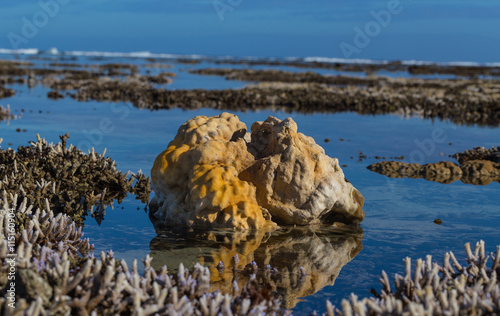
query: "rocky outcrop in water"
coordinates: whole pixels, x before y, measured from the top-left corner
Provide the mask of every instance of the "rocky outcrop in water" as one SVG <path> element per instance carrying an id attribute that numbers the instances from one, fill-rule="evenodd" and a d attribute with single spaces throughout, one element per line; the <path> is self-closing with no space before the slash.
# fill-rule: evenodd
<path id="1" fill-rule="evenodd" d="M 14 94 L 15 96 L 15 91 L 11 89 L 3 88 L 5 87 L 0 86 L 0 99 L 13 96 Z"/>
<path id="2" fill-rule="evenodd" d="M 331 224 L 337 221 L 357 224 L 365 218 L 362 208 L 364 201 L 362 195 L 345 178 L 337 159 L 326 156 L 323 149 L 311 138 L 297 132 L 297 124 L 290 118 L 283 121 L 272 117 L 263 122 L 257 122 L 252 125 L 252 134 L 246 133 L 246 127 L 235 115 L 224 113 L 213 117 L 198 116 L 182 125 L 174 139 L 156 159 L 151 171 L 152 187 L 156 194 L 151 204 L 155 216 L 170 225 L 180 225 L 214 227 L 228 227 L 241 229 L 258 228 L 273 228 L 276 224 L 307 225 Z"/>
<path id="3" fill-rule="evenodd" d="M 472 150 L 468 150 L 463 153 L 458 153 L 451 156 L 460 161 L 460 166 L 455 163 L 446 161 L 421 165 L 417 163 L 406 163 L 398 161 L 383 161 L 372 164 L 367 167 L 369 170 L 394 178 L 401 178 L 405 177 L 414 178 L 423 178 L 430 181 L 434 181 L 444 183 L 449 183 L 460 180 L 463 182 L 478 185 L 485 185 L 495 181 L 500 183 L 500 147 L 488 149 L 481 147 L 477 147 Z"/>
<path id="4" fill-rule="evenodd" d="M 495 163 L 500 163 L 500 146 L 498 147 L 493 147 L 489 149 L 482 147 L 476 147 L 471 150 L 467 150 L 463 152 L 452 155 L 453 158 L 459 161 L 460 165 L 461 164 L 468 161 L 475 160 L 487 160 L 491 161 Z"/>

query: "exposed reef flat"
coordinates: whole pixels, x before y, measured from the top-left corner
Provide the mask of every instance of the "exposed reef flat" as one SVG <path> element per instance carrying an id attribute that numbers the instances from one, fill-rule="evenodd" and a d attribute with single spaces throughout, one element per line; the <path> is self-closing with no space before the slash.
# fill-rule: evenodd
<path id="1" fill-rule="evenodd" d="M 500 147 L 488 149 L 481 147 L 473 148 L 475 149 L 451 155 L 459 161 L 460 165 L 452 162 L 446 161 L 421 165 L 417 163 L 407 163 L 399 161 L 383 161 L 372 164 L 367 167 L 370 170 L 394 178 L 401 178 L 405 177 L 414 178 L 423 178 L 427 180 L 443 183 L 449 183 L 460 180 L 461 182 L 477 185 L 486 185 L 494 181 L 500 182 Z"/>
<path id="2" fill-rule="evenodd" d="M 477 65 L 463 65 L 441 64 L 432 63 L 422 64 L 407 63 L 400 61 L 394 61 L 382 63 L 367 63 L 359 62 L 355 63 L 343 62 L 330 62 L 294 60 L 287 61 L 273 60 L 260 60 L 214 60 L 214 64 L 229 65 L 268 66 L 286 66 L 300 68 L 332 69 L 332 70 L 348 72 L 360 72 L 373 73 L 381 71 L 396 72 L 407 72 L 413 75 L 430 75 L 434 74 L 447 75 L 453 75 L 459 77 L 498 76 L 500 76 L 500 67 L 496 67 Z"/>
<path id="3" fill-rule="evenodd" d="M 392 113 L 408 116 L 419 116 L 425 118 L 436 118 L 449 120 L 457 124 L 473 124 L 495 126 L 500 125 L 500 83 L 492 82 L 481 83 L 481 93 L 478 86 L 471 82 L 470 84 L 453 82 L 447 87 L 445 83 L 436 81 L 443 84 L 440 88 L 425 88 L 418 85 L 410 86 L 405 85 L 406 79 L 390 79 L 402 82 L 396 90 L 392 85 L 368 86 L 329 86 L 321 84 L 297 83 L 262 83 L 235 90 L 206 90 L 202 89 L 184 90 L 174 90 L 158 89 L 145 85 L 141 80 L 125 80 L 127 81 L 101 79 L 89 81 L 75 92 L 67 92 L 71 97 L 80 101 L 98 100 L 96 101 L 131 102 L 135 107 L 155 110 L 175 108 L 190 109 L 210 108 L 224 110 L 249 110 L 268 109 L 292 112 L 312 113 L 317 112 L 331 113 L 352 111 L 362 114 L 385 114 Z"/>
<path id="4" fill-rule="evenodd" d="M 188 70 L 193 74 L 222 76 L 229 80 L 265 82 L 296 83 L 313 83 L 331 85 L 366 85 L 370 86 L 382 84 L 390 78 L 379 77 L 375 80 L 372 78 L 358 77 L 342 76 L 324 75 L 314 72 L 291 72 L 279 70 L 265 70 L 243 69 L 231 69 L 227 68 L 223 69 L 217 68 L 207 68 L 203 69 Z"/>
<path id="5" fill-rule="evenodd" d="M 89 65 L 85 68 L 40 68 L 26 63 L 2 62 L 0 66 L 0 83 L 26 84 L 30 87 L 40 83 L 51 89 L 48 93 L 49 97 L 57 99 L 67 96 L 79 101 L 98 100 L 96 101 L 129 102 L 139 108 L 155 110 L 175 108 L 191 109 L 208 108 L 223 110 L 250 110 L 267 109 L 308 113 L 317 112 L 343 112 L 350 111 L 362 114 L 384 114 L 393 113 L 405 116 L 416 116 L 432 119 L 448 120 L 458 124 L 472 124 L 492 126 L 500 126 L 500 81 L 497 77 L 481 78 L 472 74 L 485 70 L 496 71 L 494 67 L 462 67 L 456 66 L 444 68 L 451 72 L 472 72 L 468 78 L 438 79 L 406 78 L 391 78 L 371 75 L 360 77 L 322 75 L 312 72 L 295 73 L 277 70 L 227 69 L 207 69 L 191 70 L 192 73 L 224 76 L 229 79 L 260 82 L 260 84 L 248 85 L 240 89 L 212 90 L 199 89 L 185 90 L 169 90 L 159 85 L 171 83 L 174 73 L 163 72 L 153 75 L 140 73 L 137 65 L 123 64 Z M 428 65 L 404 69 L 420 69 L 419 71 L 431 71 Z M 4 95 L 10 97 L 15 90 L 6 89 Z M 148 74 L 148 67 L 143 68 Z"/>
<path id="6" fill-rule="evenodd" d="M 437 80 L 430 82 L 423 79 L 383 79 L 373 79 L 370 85 L 331 85 L 312 83 L 289 83 L 271 82 L 258 84 L 235 90 L 206 90 L 202 89 L 184 90 L 170 90 L 153 88 L 136 81 L 114 82 L 98 80 L 91 81 L 82 88 L 69 94 L 72 98 L 82 101 L 94 100 L 101 101 L 123 101 L 130 102 L 137 107 L 155 110 L 174 108 L 192 109 L 207 108 L 226 110 L 247 110 L 270 109 L 288 112 L 344 112 L 351 111 L 363 114 L 383 114 L 394 113 L 406 116 L 419 116 L 425 118 L 447 119 L 457 124 L 473 124 L 495 126 L 500 125 L 500 81 L 455 81 Z M 362 79 L 351 79 L 343 77 L 336 81 L 371 81 Z"/>

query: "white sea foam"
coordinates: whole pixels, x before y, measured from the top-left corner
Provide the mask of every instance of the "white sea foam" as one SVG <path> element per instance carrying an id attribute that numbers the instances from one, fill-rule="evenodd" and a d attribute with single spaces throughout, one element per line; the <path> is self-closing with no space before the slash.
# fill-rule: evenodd
<path id="1" fill-rule="evenodd" d="M 319 57 L 305 57 L 302 61 L 309 62 L 314 62 L 331 63 L 335 63 L 356 64 L 386 64 L 390 62 L 391 61 L 386 60 L 382 60 L 362 59 L 349 59 L 341 58 Z"/>
<path id="2" fill-rule="evenodd" d="M 191 55 L 172 54 L 160 53 L 152 53 L 148 51 L 128 52 L 117 52 L 95 51 L 67 51 L 63 53 L 66 55 L 73 56 L 98 57 L 106 57 L 139 58 L 156 58 L 175 59 L 179 58 L 200 59 L 204 58 L 206 56 L 193 54 Z"/>
<path id="3" fill-rule="evenodd" d="M 39 53 L 39 50 L 35 48 L 21 49 L 8 49 L 0 48 L 0 54 L 4 54 L 23 55 L 35 55 Z"/>
<path id="4" fill-rule="evenodd" d="M 250 56 L 243 57 L 229 56 L 220 56 L 216 57 L 197 54 L 179 54 L 157 53 L 152 53 L 148 51 L 126 52 L 90 51 L 67 51 L 61 52 L 56 48 L 51 48 L 45 51 L 34 48 L 20 49 L 10 49 L 0 48 L 0 54 L 23 55 L 34 55 L 41 54 L 60 55 L 73 56 L 96 57 L 134 58 L 186 59 L 192 59 L 201 60 L 205 59 L 230 60 L 239 60 L 256 61 L 260 60 L 269 61 L 294 61 L 330 63 L 355 64 L 360 64 L 383 65 L 393 62 L 389 60 L 359 59 L 352 59 L 328 57 L 314 56 L 302 58 L 298 57 L 285 57 L 281 58 L 271 57 L 265 58 Z M 500 67 L 500 62 L 478 63 L 479 62 L 461 61 L 438 62 L 419 60 L 401 60 L 401 64 L 406 66 L 417 65 L 463 66 L 475 66 Z"/>
<path id="5" fill-rule="evenodd" d="M 484 63 L 465 61 L 436 62 L 432 61 L 416 60 L 402 60 L 400 64 L 408 66 L 416 65 L 420 66 L 425 65 L 453 66 L 473 67 L 474 66 L 500 67 L 500 62 Z M 306 62 L 315 62 L 334 63 L 357 64 L 367 64 L 382 65 L 390 63 L 392 61 L 384 60 L 360 59 L 329 58 L 327 57 L 305 57 L 303 60 Z"/>

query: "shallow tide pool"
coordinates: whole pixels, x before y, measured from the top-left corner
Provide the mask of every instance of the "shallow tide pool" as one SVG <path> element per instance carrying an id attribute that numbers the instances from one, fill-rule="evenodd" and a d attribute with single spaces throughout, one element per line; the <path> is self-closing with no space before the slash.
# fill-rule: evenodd
<path id="1" fill-rule="evenodd" d="M 168 232 L 158 237 L 142 204 L 132 196 L 108 209 L 105 218 L 99 227 L 92 218 L 86 219 L 84 232 L 95 246 L 95 253 L 112 249 L 116 256 L 130 263 L 151 253 L 154 267 L 167 264 L 172 272 L 180 261 L 189 266 L 200 260 L 207 262 L 236 252 L 258 261 L 274 259 L 289 265 L 309 267 L 307 284 L 300 285 L 300 276 L 289 276 L 288 283 L 297 285 L 291 290 L 282 289 L 281 298 L 287 300 L 286 307 L 298 313 L 323 311 L 326 298 L 337 306 L 352 293 L 362 297 L 370 295 L 370 288 L 381 289 L 378 278 L 383 269 L 390 275 L 404 273 L 403 259 L 408 256 L 415 259 L 431 254 L 439 263 L 446 252 L 453 251 L 460 261 L 465 257 L 463 243 L 485 240 L 487 251 L 493 251 L 500 240 L 500 183 L 494 182 L 482 187 L 458 182 L 444 184 L 418 179 L 392 179 L 366 170 L 368 165 L 379 160 L 375 156 L 390 158 L 403 155 L 405 162 L 425 163 L 451 159 L 449 155 L 479 146 L 500 146 L 500 133 L 498 128 L 470 126 L 458 126 L 448 122 L 425 120 L 418 118 L 402 118 L 396 115 L 371 116 L 352 113 L 324 114 L 305 114 L 261 111 L 256 112 L 234 112 L 249 128 L 253 122 L 264 120 L 270 115 L 283 119 L 289 116 L 296 121 L 300 132 L 313 137 L 329 156 L 338 158 L 346 177 L 364 195 L 366 219 L 361 224 L 362 232 L 348 238 L 329 232 L 314 233 L 297 231 L 280 231 L 270 235 L 223 236 L 226 233 L 214 232 L 211 236 Z M 10 85 L 18 93 L 13 97 L 0 100 L 2 106 L 9 104 L 14 114 L 23 117 L 7 122 L 0 122 L 0 135 L 3 139 L 2 148 L 16 148 L 36 139 L 36 134 L 53 142 L 59 141 L 59 135 L 70 133 L 69 142 L 85 150 L 93 147 L 100 153 L 106 148 L 106 154 L 116 160 L 118 170 L 136 172 L 141 169 L 148 176 L 154 160 L 174 137 L 179 126 L 196 115 L 217 115 L 221 112 L 208 109 L 185 111 L 177 109 L 157 111 L 139 110 L 126 103 L 80 102 L 67 97 L 58 101 L 47 99 L 47 89 L 41 86 L 31 89 L 18 85 Z M 220 77 L 200 76 L 179 72 L 171 88 L 236 88 L 245 85 L 237 81 L 229 82 Z M 323 264 L 330 261 L 338 267 L 337 276 L 325 275 Z M 287 247 L 296 248 L 297 253 L 272 250 Z M 226 280 L 227 275 L 213 276 L 215 281 Z M 432 221 L 442 219 L 442 225 L 437 225 Z M 359 160 L 361 153 L 367 157 Z M 353 246 L 357 251 L 348 252 Z"/>

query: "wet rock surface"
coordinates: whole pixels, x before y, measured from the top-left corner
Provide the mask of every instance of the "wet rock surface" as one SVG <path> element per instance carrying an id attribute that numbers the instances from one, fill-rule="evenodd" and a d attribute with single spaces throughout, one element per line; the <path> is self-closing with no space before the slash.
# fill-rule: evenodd
<path id="1" fill-rule="evenodd" d="M 482 147 L 476 147 L 471 150 L 467 150 L 461 153 L 457 153 L 451 156 L 453 158 L 459 161 L 460 165 L 461 164 L 467 161 L 474 160 L 487 160 L 491 161 L 495 163 L 500 163 L 500 146 L 498 147 L 493 147 L 489 149 Z"/>
<path id="2" fill-rule="evenodd" d="M 246 133 L 246 127 L 234 114 L 224 113 L 213 117 L 198 116 L 182 125 L 174 139 L 156 159 L 151 171 L 152 187 L 155 193 L 151 208 L 155 216 L 167 225 L 181 225 L 246 229 L 253 228 L 273 228 L 276 224 L 295 225 L 309 225 L 332 224 L 337 221 L 349 223 L 359 223 L 364 217 L 362 195 L 345 178 L 337 159 L 326 156 L 323 149 L 311 138 L 297 132 L 297 126 L 291 118 L 282 121 L 271 116 L 265 122 L 257 122 L 252 125 L 252 134 Z"/>
<path id="3" fill-rule="evenodd" d="M 248 146 L 248 150 L 256 159 L 255 163 L 240 174 L 241 178 L 254 184 L 257 190 L 257 200 L 259 205 L 268 210 L 276 222 L 291 225 L 299 225 L 330 224 L 336 221 L 351 223 L 361 222 L 364 218 L 364 213 L 362 209 L 364 198 L 345 178 L 337 159 L 328 157 L 321 146 L 317 145 L 313 139 L 297 132 L 297 125 L 290 117 L 282 121 L 270 116 L 266 121 L 253 123 L 251 129 L 251 140 Z"/>
<path id="4" fill-rule="evenodd" d="M 460 166 L 455 163 L 446 161 L 422 165 L 415 163 L 406 163 L 398 161 L 383 161 L 372 164 L 367 167 L 369 170 L 394 178 L 401 178 L 405 177 L 414 178 L 423 178 L 430 181 L 434 181 L 442 183 L 451 183 L 459 180 L 465 183 L 480 185 L 485 185 L 495 181 L 500 183 L 500 147 L 488 149 L 481 147 L 477 147 L 451 156 L 460 161 Z"/>

